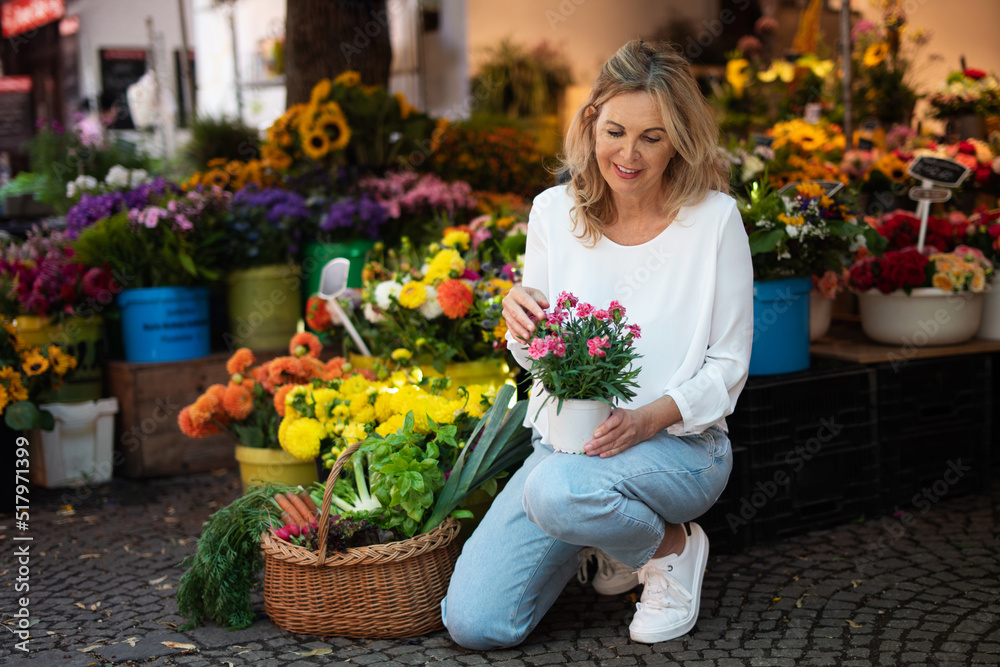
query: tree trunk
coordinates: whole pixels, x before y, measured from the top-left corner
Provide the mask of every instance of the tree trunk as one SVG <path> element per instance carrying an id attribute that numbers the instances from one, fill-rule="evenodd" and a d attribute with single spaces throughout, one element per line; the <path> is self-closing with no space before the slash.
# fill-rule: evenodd
<path id="1" fill-rule="evenodd" d="M 286 101 L 287 106 L 308 101 L 312 87 L 320 80 L 327 77 L 331 78 L 346 70 L 359 71 L 363 84 L 387 86 L 392 55 L 389 33 L 389 17 L 386 0 L 287 0 L 286 21 L 286 54 L 285 69 L 287 96 Z"/>

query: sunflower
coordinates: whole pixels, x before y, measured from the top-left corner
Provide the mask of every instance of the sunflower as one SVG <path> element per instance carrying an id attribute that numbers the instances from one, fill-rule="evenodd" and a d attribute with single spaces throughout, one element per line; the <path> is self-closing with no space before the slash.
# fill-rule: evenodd
<path id="1" fill-rule="evenodd" d="M 306 134 L 303 140 L 303 150 L 307 156 L 314 160 L 321 160 L 330 151 L 331 145 L 330 139 L 324 131 L 317 129 Z"/>
<path id="2" fill-rule="evenodd" d="M 205 173 L 202 180 L 202 184 L 207 186 L 225 188 L 229 183 L 231 179 L 230 175 L 224 170 L 216 167 Z"/>
<path id="3" fill-rule="evenodd" d="M 887 56 L 889 52 L 889 45 L 885 42 L 878 42 L 869 46 L 866 50 L 863 56 L 863 64 L 867 67 L 874 67 L 879 65 Z"/>
<path id="4" fill-rule="evenodd" d="M 313 88 L 311 92 L 310 99 L 310 104 L 317 104 L 329 97 L 332 87 L 330 79 L 324 78 L 319 81 Z"/>
<path id="5" fill-rule="evenodd" d="M 0 412 L 1 414 L 10 400 L 10 396 L 6 388 L 0 385 Z"/>
<path id="6" fill-rule="evenodd" d="M 448 118 L 440 118 L 436 123 L 431 136 L 430 151 L 433 153 L 439 149 L 450 122 Z"/>
<path id="7" fill-rule="evenodd" d="M 328 136 L 329 146 L 328 150 L 341 150 L 347 146 L 351 137 L 351 132 L 346 120 L 341 113 L 326 113 L 318 119 L 315 130 L 324 132 Z"/>
<path id="8" fill-rule="evenodd" d="M 333 85 L 342 85 L 348 87 L 352 87 L 358 85 L 361 80 L 360 74 L 356 71 L 352 70 L 346 70 L 338 75 L 333 81 Z"/>
<path id="9" fill-rule="evenodd" d="M 70 370 L 76 368 L 77 364 L 77 360 L 74 356 L 66 354 L 62 351 L 60 347 L 51 344 L 47 349 L 49 361 L 55 373 L 60 376 L 64 375 Z"/>
<path id="10" fill-rule="evenodd" d="M 216 158 L 210 159 L 207 163 L 207 167 L 212 168 L 224 165 L 227 161 L 227 159 L 222 157 L 218 157 L 220 158 Z"/>
<path id="11" fill-rule="evenodd" d="M 261 155 L 265 163 L 277 171 L 284 171 L 290 167 L 292 163 L 292 157 L 280 148 L 271 144 L 267 144 L 261 148 Z"/>
<path id="12" fill-rule="evenodd" d="M 405 96 L 402 92 L 396 92 L 393 97 L 398 101 L 401 119 L 406 120 L 417 109 L 411 105 L 410 105 Z"/>
<path id="13" fill-rule="evenodd" d="M 36 376 L 45 372 L 49 367 L 49 360 L 41 354 L 39 348 L 35 348 L 23 356 L 22 367 L 27 376 Z"/>

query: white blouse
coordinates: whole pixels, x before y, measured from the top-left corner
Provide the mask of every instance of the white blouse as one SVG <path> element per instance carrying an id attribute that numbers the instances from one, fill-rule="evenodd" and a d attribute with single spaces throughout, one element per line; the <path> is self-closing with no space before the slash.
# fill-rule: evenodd
<path id="1" fill-rule="evenodd" d="M 732 413 L 747 378 L 753 331 L 753 275 L 747 236 L 734 198 L 713 190 L 701 203 L 682 208 L 674 222 L 649 242 L 632 246 L 620 246 L 604 236 L 590 249 L 574 234 L 570 213 L 574 201 L 569 184 L 548 189 L 535 198 L 529 218 L 523 285 L 541 290 L 551 303 L 561 291 L 568 291 L 597 308 L 605 308 L 616 298 L 626 309 L 627 321 L 641 326 L 641 337 L 634 345 L 641 357 L 632 363 L 641 366 L 635 398 L 624 406 L 640 407 L 668 394 L 675 400 L 683 419 L 666 430 L 675 435 L 699 433 L 718 423 L 725 430 L 725 417 Z M 537 428 L 548 444 L 547 410 L 538 411 L 546 393 L 537 381 L 531 392 L 525 425 Z M 529 369 L 531 361 L 524 346 L 507 333 L 508 346 L 521 366 Z"/>

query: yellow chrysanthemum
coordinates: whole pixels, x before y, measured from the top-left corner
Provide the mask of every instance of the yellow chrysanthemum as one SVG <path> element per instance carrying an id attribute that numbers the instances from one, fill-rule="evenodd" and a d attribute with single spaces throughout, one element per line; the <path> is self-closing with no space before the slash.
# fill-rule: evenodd
<path id="1" fill-rule="evenodd" d="M 396 348 L 390 355 L 393 360 L 399 362 L 404 362 L 409 360 L 412 356 L 412 352 L 405 348 Z"/>
<path id="2" fill-rule="evenodd" d="M 447 247 L 456 248 L 464 250 L 468 249 L 471 241 L 469 233 L 459 229 L 455 229 L 448 232 L 442 239 L 442 245 Z"/>
<path id="3" fill-rule="evenodd" d="M 36 376 L 41 374 L 49 369 L 49 361 L 40 352 L 39 348 L 35 348 L 23 356 L 22 367 L 27 376 Z"/>
<path id="4" fill-rule="evenodd" d="M 795 226 L 800 226 L 804 224 L 804 220 L 803 216 L 789 216 L 783 213 L 779 213 L 777 217 L 779 221 L 786 225 Z"/>
<path id="5" fill-rule="evenodd" d="M 321 421 L 326 421 L 330 419 L 333 412 L 335 402 L 340 395 L 335 389 L 322 387 L 311 389 L 311 394 L 314 405 L 314 410 L 317 418 Z"/>
<path id="6" fill-rule="evenodd" d="M 374 407 L 376 420 L 381 423 L 384 422 L 394 415 L 393 410 L 392 394 L 386 393 L 381 393 L 377 398 Z"/>
<path id="7" fill-rule="evenodd" d="M 367 438 L 367 433 L 364 422 L 353 421 L 347 425 L 343 431 L 342 436 L 347 446 L 364 440 Z"/>
<path id="8" fill-rule="evenodd" d="M 465 263 L 461 256 L 456 250 L 447 248 L 439 251 L 431 261 L 425 277 L 426 281 L 433 283 L 447 279 L 454 273 L 461 274 L 465 269 Z"/>
<path id="9" fill-rule="evenodd" d="M 806 183 L 802 183 L 796 186 L 796 192 L 803 197 L 812 198 L 818 198 L 824 196 L 825 190 L 821 184 L 813 182 L 808 182 Z"/>
<path id="10" fill-rule="evenodd" d="M 878 42 L 869 46 L 866 50 L 863 56 L 863 64 L 867 67 L 874 67 L 880 65 L 887 56 L 889 52 L 889 45 L 885 42 Z"/>
<path id="11" fill-rule="evenodd" d="M 373 424 L 376 420 L 374 407 L 370 404 L 354 417 L 354 421 L 364 424 Z"/>
<path id="12" fill-rule="evenodd" d="M 388 419 L 377 427 L 376 427 L 375 432 L 384 437 L 389 435 L 395 433 L 403 427 L 405 415 L 395 414 Z"/>
<path id="13" fill-rule="evenodd" d="M 319 81 L 313 88 L 310 95 L 310 103 L 316 105 L 317 105 L 328 98 L 330 94 L 332 86 L 330 79 L 324 78 Z"/>
<path id="14" fill-rule="evenodd" d="M 303 418 L 293 421 L 284 428 L 284 438 L 281 437 L 281 427 L 279 427 L 279 441 L 283 449 L 298 459 L 305 461 L 315 458 L 320 452 L 320 443 L 326 433 L 324 427 L 319 421 L 309 418 Z M 287 415 L 283 423 L 288 420 Z"/>
<path id="15" fill-rule="evenodd" d="M 359 72 L 352 70 L 346 70 L 338 75 L 333 81 L 333 84 L 337 85 L 341 85 L 349 87 L 355 86 L 359 84 L 361 80 Z"/>
<path id="16" fill-rule="evenodd" d="M 410 309 L 414 309 L 418 308 L 426 302 L 428 297 L 427 287 L 421 282 L 417 281 L 412 281 L 403 286 L 397 298 L 401 306 Z"/>

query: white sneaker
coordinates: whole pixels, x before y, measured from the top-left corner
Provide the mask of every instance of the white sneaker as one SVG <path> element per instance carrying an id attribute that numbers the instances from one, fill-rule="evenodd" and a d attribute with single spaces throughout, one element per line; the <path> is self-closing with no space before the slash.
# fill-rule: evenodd
<path id="1" fill-rule="evenodd" d="M 639 584 L 638 572 L 600 550 L 592 547 L 586 547 L 581 553 L 580 569 L 578 573 L 578 579 L 582 584 L 586 584 L 588 580 L 588 563 L 592 558 L 596 558 L 598 566 L 597 572 L 593 580 L 593 587 L 598 594 L 605 595 L 617 595 L 627 592 Z"/>
<path id="2" fill-rule="evenodd" d="M 654 643 L 672 640 L 688 633 L 694 626 L 697 620 L 700 606 L 701 588 L 709 551 L 708 538 L 698 524 L 690 522 L 685 524 L 686 542 L 681 554 L 652 559 L 638 571 L 638 576 L 644 587 L 640 602 L 636 606 L 636 612 L 630 625 L 630 635 L 633 641 L 644 643 Z"/>

